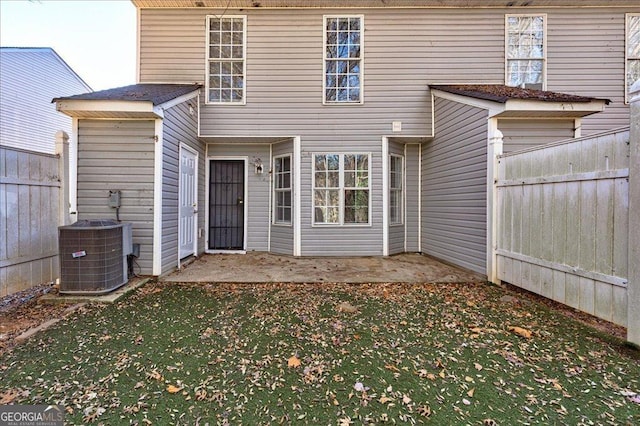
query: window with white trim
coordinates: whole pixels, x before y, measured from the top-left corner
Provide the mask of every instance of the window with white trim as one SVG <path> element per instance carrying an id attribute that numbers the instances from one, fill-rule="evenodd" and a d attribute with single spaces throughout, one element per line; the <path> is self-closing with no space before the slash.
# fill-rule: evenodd
<path id="1" fill-rule="evenodd" d="M 545 35 L 546 19 L 545 15 L 506 15 L 506 85 L 538 89 L 542 90 L 546 88 L 545 62 L 546 58 L 546 40 Z"/>
<path id="2" fill-rule="evenodd" d="M 626 88 L 627 102 L 629 94 L 631 88 L 636 81 L 640 80 L 640 14 L 630 14 L 632 13 L 626 15 Z"/>
<path id="3" fill-rule="evenodd" d="M 291 170 L 291 155 L 285 155 L 274 158 L 274 170 L 273 174 L 274 178 L 274 206 L 275 210 L 274 219 L 274 223 L 279 224 L 291 224 L 292 212 Z"/>
<path id="4" fill-rule="evenodd" d="M 390 163 L 389 168 L 389 223 L 392 225 L 403 224 L 403 182 L 404 180 L 403 157 L 391 154 L 389 159 Z"/>
<path id="5" fill-rule="evenodd" d="M 327 104 L 343 104 L 347 103 L 358 104 L 362 103 L 362 76 L 363 16 L 324 16 L 324 23 L 325 32 L 324 37 L 324 88 L 323 101 Z"/>
<path id="6" fill-rule="evenodd" d="M 370 172 L 369 167 L 371 155 L 362 153 L 350 153 L 346 154 L 314 154 L 313 202 L 314 206 L 314 224 L 333 224 L 337 225 L 352 224 L 369 224 L 370 198 Z"/>
<path id="7" fill-rule="evenodd" d="M 246 16 L 207 16 L 207 78 L 206 83 L 207 103 L 220 104 L 245 104 L 245 76 L 246 62 L 245 58 L 246 46 Z"/>

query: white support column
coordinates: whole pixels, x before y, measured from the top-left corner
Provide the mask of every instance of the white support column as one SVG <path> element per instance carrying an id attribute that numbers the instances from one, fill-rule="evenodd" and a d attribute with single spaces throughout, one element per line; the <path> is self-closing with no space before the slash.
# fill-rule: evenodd
<path id="1" fill-rule="evenodd" d="M 58 222 L 62 226 L 71 224 L 70 211 L 70 192 L 69 151 L 69 135 L 65 132 L 61 130 L 56 133 L 55 151 L 58 156 L 58 173 L 60 181 L 59 203 Z"/>
<path id="2" fill-rule="evenodd" d="M 498 156 L 503 153 L 503 135 L 498 128 L 498 120 L 495 118 L 490 118 L 488 122 L 488 141 L 487 164 L 487 264 L 487 277 L 490 282 L 499 283 L 497 272 L 497 258 L 496 254 L 498 229 L 497 216 L 497 210 L 498 192 L 496 184 L 498 177 Z"/>
<path id="3" fill-rule="evenodd" d="M 383 256 L 389 256 L 389 179 L 389 143 L 387 137 L 382 137 L 382 189 L 383 193 L 382 200 L 382 207 L 383 211 L 382 216 L 383 236 Z"/>
<path id="4" fill-rule="evenodd" d="M 628 268 L 627 300 L 628 304 L 627 331 L 627 339 L 630 343 L 640 346 L 640 226 L 640 80 L 632 86 L 630 97 L 630 147 L 629 170 L 629 211 Z"/>
<path id="5" fill-rule="evenodd" d="M 293 256 L 301 256 L 301 187 L 300 189 L 301 181 L 301 164 L 302 160 L 301 155 L 301 136 L 296 136 L 293 141 L 293 167 L 294 173 L 293 177 L 294 181 L 293 188 L 294 211 L 293 224 L 293 236 L 294 240 L 293 245 Z"/>
<path id="6" fill-rule="evenodd" d="M 155 277 L 161 275 L 162 271 L 162 205 L 163 199 L 162 195 L 163 165 L 163 119 L 155 119 L 154 164 L 154 179 L 153 232 L 152 273 Z"/>

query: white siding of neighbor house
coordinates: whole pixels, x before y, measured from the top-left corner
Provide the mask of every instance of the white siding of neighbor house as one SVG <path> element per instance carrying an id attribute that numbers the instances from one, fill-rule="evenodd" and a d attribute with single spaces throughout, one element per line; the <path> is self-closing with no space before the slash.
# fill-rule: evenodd
<path id="1" fill-rule="evenodd" d="M 202 207 L 198 216 L 198 228 L 204 229 L 205 212 L 204 205 L 205 184 L 204 145 L 197 139 L 197 112 L 190 114 L 190 104 L 195 105 L 195 99 L 183 102 L 165 111 L 163 123 L 163 188 L 162 200 L 163 204 L 162 223 L 162 273 L 167 273 L 178 266 L 178 226 L 179 202 L 178 198 L 179 188 L 179 167 L 180 161 L 179 157 L 180 143 L 184 144 L 195 150 L 198 154 L 197 175 L 198 205 Z M 197 253 L 204 252 L 204 236 L 198 239 L 197 248 Z"/>
<path id="2" fill-rule="evenodd" d="M 402 136 L 431 134 L 431 108 L 427 85 L 442 83 L 505 83 L 504 14 L 541 13 L 547 14 L 547 90 L 612 99 L 605 112 L 584 118 L 582 130 L 585 134 L 628 124 L 628 106 L 624 104 L 624 62 L 625 12 L 640 12 L 640 8 L 511 8 L 442 9 L 383 9 L 274 10 L 258 9 L 225 12 L 247 15 L 247 49 L 246 106 L 206 105 L 202 107 L 202 135 L 295 135 L 331 138 L 340 136 L 346 142 L 357 142 L 355 135 L 388 133 L 391 121 L 403 121 Z M 221 11 L 193 9 L 140 9 L 140 82 L 204 82 L 206 43 L 205 25 L 206 15 Z M 324 14 L 364 14 L 364 104 L 359 106 L 322 105 L 322 18 Z"/>
<path id="3" fill-rule="evenodd" d="M 571 119 L 535 119 L 531 120 L 519 119 L 500 119 L 498 122 L 498 128 L 503 134 L 503 152 L 507 153 L 537 146 L 555 141 L 573 138 L 575 122 Z"/>
<path id="4" fill-rule="evenodd" d="M 422 158 L 423 171 L 422 182 L 423 197 L 422 214 L 422 252 L 483 274 L 486 274 L 486 238 L 487 156 L 488 114 L 485 110 L 447 100 L 435 98 L 435 139 L 423 145 Z"/>
<path id="5" fill-rule="evenodd" d="M 55 154 L 55 134 L 59 129 L 71 134 L 72 119 L 56 111 L 56 105 L 51 102 L 54 97 L 68 96 L 91 91 L 89 87 L 72 71 L 51 48 L 0 48 L 0 145 L 50 154 Z"/>
<path id="6" fill-rule="evenodd" d="M 416 144 L 406 144 L 405 168 L 406 176 L 405 180 L 406 184 L 405 189 L 405 206 L 406 252 L 416 252 L 420 251 L 419 235 L 420 221 L 420 201 L 421 197 L 420 190 L 420 145 Z"/>
<path id="7" fill-rule="evenodd" d="M 272 144 L 272 153 L 273 157 L 290 154 L 291 158 L 292 177 L 291 181 L 292 185 L 292 225 L 271 224 L 271 252 L 281 254 L 293 255 L 293 240 L 294 236 L 293 231 L 293 227 L 295 210 L 293 194 L 294 189 L 293 186 L 294 181 L 293 177 L 294 165 L 295 160 L 293 156 L 293 141 Z M 273 173 L 272 175 L 271 190 L 273 192 Z"/>
<path id="8" fill-rule="evenodd" d="M 404 243 L 405 237 L 404 218 L 402 224 L 389 224 L 388 242 L 389 246 L 389 254 L 397 254 L 405 251 Z M 399 143 L 391 142 L 389 144 L 389 154 L 396 155 L 402 157 L 404 162 L 404 145 Z M 403 197 L 407 196 L 406 192 L 403 192 Z"/>
<path id="9" fill-rule="evenodd" d="M 88 120 L 80 119 L 79 123 L 78 142 L 78 220 L 116 219 L 116 210 L 108 206 L 109 190 L 121 190 L 120 220 L 133 224 L 133 243 L 141 244 L 141 251 L 135 272 L 144 275 L 152 275 L 154 179 L 154 165 L 155 123 L 151 120 L 132 120 L 128 121 L 106 120 Z"/>
<path id="10" fill-rule="evenodd" d="M 270 147 L 268 144 L 208 144 L 207 155 L 209 159 L 227 159 L 223 157 L 238 159 L 247 159 L 247 173 L 248 179 L 245 183 L 247 192 L 245 221 L 247 221 L 246 228 L 247 235 L 245 235 L 247 251 L 268 251 L 268 244 L 270 221 L 269 201 L 270 193 L 270 177 L 268 171 L 257 175 L 254 170 L 254 160 L 259 158 L 266 167 L 268 168 Z M 206 214 L 210 214 L 208 205 Z"/>

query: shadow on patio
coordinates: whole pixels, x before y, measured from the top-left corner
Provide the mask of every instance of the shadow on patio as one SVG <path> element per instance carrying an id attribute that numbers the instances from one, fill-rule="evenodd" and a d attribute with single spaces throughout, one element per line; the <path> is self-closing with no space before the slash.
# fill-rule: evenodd
<path id="1" fill-rule="evenodd" d="M 244 255 L 228 254 L 220 254 L 204 255 L 196 259 L 181 270 L 162 278 L 166 282 L 244 282 L 248 283 L 269 282 L 322 282 L 345 283 L 385 282 L 477 282 L 487 280 L 483 276 L 447 265 L 429 257 L 418 254 L 403 254 L 386 257 L 295 257 L 278 255 L 262 252 L 250 252 Z"/>

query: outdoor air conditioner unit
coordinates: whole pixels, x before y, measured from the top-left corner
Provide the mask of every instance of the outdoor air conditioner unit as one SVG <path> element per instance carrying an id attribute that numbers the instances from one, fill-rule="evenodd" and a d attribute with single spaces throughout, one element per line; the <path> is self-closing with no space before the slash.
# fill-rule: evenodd
<path id="1" fill-rule="evenodd" d="M 79 221 L 72 225 L 59 227 L 59 251 L 61 276 L 60 289 L 60 294 L 75 294 L 92 295 L 108 293 L 120 287 L 128 282 L 128 267 L 127 256 L 133 252 L 131 223 L 124 223 L 106 220 L 91 220 Z"/>

